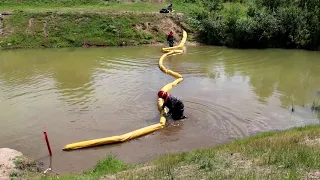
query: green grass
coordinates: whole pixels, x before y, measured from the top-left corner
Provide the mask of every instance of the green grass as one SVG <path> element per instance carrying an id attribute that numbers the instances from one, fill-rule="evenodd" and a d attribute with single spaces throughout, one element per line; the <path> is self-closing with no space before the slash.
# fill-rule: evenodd
<path id="1" fill-rule="evenodd" d="M 63 14 L 46 12 L 47 13 L 20 12 L 16 11 L 10 18 L 5 18 L 4 25 L 10 34 L 4 37 L 0 38 L 0 45 L 3 49 L 16 48 L 37 48 L 41 47 L 46 48 L 71 47 L 80 47 L 84 44 L 88 44 L 90 46 L 108 46 L 131 45 L 148 44 L 158 42 L 164 42 L 165 36 L 159 29 L 158 25 L 160 20 L 166 16 L 156 16 L 152 14 L 112 14 L 114 15 L 89 13 L 83 14 L 67 12 Z M 145 23 L 147 22 L 151 23 L 151 28 L 147 31 L 136 28 L 134 26 L 140 26 L 140 28 L 145 28 Z M 175 18 L 172 16 L 168 15 L 168 18 Z"/>
<path id="2" fill-rule="evenodd" d="M 52 0 L 43 2 L 43 1 L 34 0 L 26 1 L 22 3 L 18 1 L 10 1 L 8 0 L 0 6 L 0 11 L 13 11 L 20 10 L 18 11 L 37 12 L 59 11 L 64 12 L 74 12 L 78 11 L 87 12 L 116 11 L 114 12 L 125 11 L 148 12 L 159 12 L 160 9 L 165 8 L 170 4 L 166 2 L 154 3 L 156 2 L 146 2 L 124 3 L 111 2 L 105 1 L 95 0 L 91 2 L 83 3 L 81 1 L 73 0 L 58 1 Z M 184 13 L 188 13 L 194 11 L 200 11 L 204 8 L 196 4 L 190 3 L 175 3 L 174 8 L 175 12 Z M 232 9 L 230 8 L 234 6 L 238 7 L 243 11 L 247 10 L 245 5 L 240 3 L 224 3 L 225 10 Z"/>
<path id="3" fill-rule="evenodd" d="M 8 5 L 4 4 L 0 6 L 0 11 L 14 11 L 39 12 L 46 12 L 50 11 L 69 12 L 114 12 L 129 11 L 140 12 L 154 12 L 158 13 L 162 8 L 167 8 L 168 3 L 154 3 L 148 2 L 126 3 L 117 3 L 113 2 L 105 3 L 75 4 L 68 5 L 68 4 L 53 3 L 52 0 L 50 4 L 43 3 L 38 5 L 30 3 L 18 4 L 13 3 Z M 187 3 L 180 4 L 174 5 L 175 12 L 180 13 L 188 13 L 194 11 L 199 11 L 203 8 L 195 4 Z"/>
<path id="4" fill-rule="evenodd" d="M 120 161 L 116 159 L 111 155 L 109 155 L 104 159 L 100 161 L 91 169 L 86 171 L 81 174 L 79 174 L 59 175 L 60 180 L 61 179 L 68 180 L 96 180 L 100 178 L 101 176 L 113 173 L 132 168 L 133 167 L 128 167 L 127 165 Z M 55 175 L 49 176 L 41 175 L 38 173 L 27 173 L 24 177 L 24 179 L 32 180 L 35 179 L 45 180 L 50 179 L 58 179 Z"/>
<path id="5" fill-rule="evenodd" d="M 234 141 L 228 144 L 212 148 L 206 148 L 178 154 L 167 154 L 147 164 L 136 166 L 127 165 L 117 160 L 110 156 L 106 159 L 100 162 L 93 169 L 77 175 L 63 175 L 59 179 L 98 179 L 106 174 L 108 177 L 112 177 L 119 179 L 216 179 L 295 179 L 301 179 L 309 176 L 309 172 L 311 173 L 320 170 L 320 126 L 314 125 L 312 126 L 300 127 L 282 132 L 266 132 L 253 137 Z"/>
<path id="6" fill-rule="evenodd" d="M 61 11 L 65 12 L 80 11 L 86 12 L 99 11 L 130 11 L 151 12 L 159 12 L 160 9 L 165 7 L 168 5 L 164 3 L 150 3 L 144 2 L 146 3 L 136 3 L 130 4 L 116 3 L 112 3 L 97 5 L 93 4 L 85 5 L 75 5 L 71 6 L 55 5 L 54 4 L 50 5 L 44 5 L 36 6 L 31 4 L 29 5 L 13 5 L 7 6 L 5 5 L 0 7 L 0 10 L 4 11 L 8 11 L 19 10 L 36 12 L 51 11 Z"/>

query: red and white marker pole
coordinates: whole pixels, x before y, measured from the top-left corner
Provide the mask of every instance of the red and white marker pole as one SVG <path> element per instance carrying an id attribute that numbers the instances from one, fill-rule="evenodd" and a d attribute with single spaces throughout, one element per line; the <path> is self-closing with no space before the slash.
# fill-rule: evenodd
<path id="1" fill-rule="evenodd" d="M 52 153 L 50 145 L 46 131 L 46 125 L 44 128 L 44 137 L 46 142 L 50 157 L 50 167 L 44 171 L 44 175 L 45 173 L 46 175 L 47 171 L 51 171 L 56 173 L 57 177 L 57 179 L 61 179 L 59 178 L 59 174 L 55 172 L 52 168 Z"/>

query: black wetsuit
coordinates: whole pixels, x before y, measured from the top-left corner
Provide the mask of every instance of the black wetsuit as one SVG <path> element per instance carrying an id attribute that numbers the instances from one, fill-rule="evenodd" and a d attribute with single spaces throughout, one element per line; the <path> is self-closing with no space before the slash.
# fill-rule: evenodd
<path id="1" fill-rule="evenodd" d="M 177 120 L 187 118 L 184 115 L 184 105 L 182 101 L 176 97 L 171 95 L 170 94 L 167 100 L 163 105 L 163 107 L 167 107 L 169 110 L 169 112 L 168 112 L 174 120 Z"/>
<path id="2" fill-rule="evenodd" d="M 167 9 L 170 11 L 172 11 L 173 7 L 173 6 L 174 5 L 170 4 Z"/>
<path id="3" fill-rule="evenodd" d="M 174 41 L 174 37 L 172 35 L 168 35 L 167 40 L 169 44 L 170 47 L 173 47 Z"/>

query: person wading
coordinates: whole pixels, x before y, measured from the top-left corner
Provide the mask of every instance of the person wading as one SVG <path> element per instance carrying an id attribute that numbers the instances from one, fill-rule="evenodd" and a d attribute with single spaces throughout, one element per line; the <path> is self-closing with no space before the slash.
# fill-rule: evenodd
<path id="1" fill-rule="evenodd" d="M 161 91 L 158 92 L 158 98 L 162 98 L 164 101 L 164 103 L 162 107 L 163 110 L 166 106 L 169 110 L 168 114 L 172 116 L 171 117 L 175 120 L 178 120 L 187 118 L 188 117 L 184 116 L 184 105 L 182 101 L 178 98 L 174 96 L 170 95 L 168 94 L 170 93 L 165 92 L 161 90 Z"/>
<path id="2" fill-rule="evenodd" d="M 174 32 L 170 31 L 167 37 L 167 40 L 170 47 L 173 47 L 174 41 L 173 33 Z"/>

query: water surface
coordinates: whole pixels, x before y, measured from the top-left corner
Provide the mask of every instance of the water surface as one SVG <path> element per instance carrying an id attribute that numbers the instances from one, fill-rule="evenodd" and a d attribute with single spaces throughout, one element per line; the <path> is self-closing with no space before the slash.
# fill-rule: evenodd
<path id="1" fill-rule="evenodd" d="M 171 57 L 165 61 L 165 66 L 183 75 L 184 81 L 174 88 L 171 93 L 181 98 L 185 104 L 187 120 L 179 122 L 169 121 L 166 128 L 149 135 L 125 143 L 66 152 L 61 151 L 66 144 L 80 141 L 118 135 L 159 122 L 159 115 L 157 109 L 157 91 L 174 78 L 164 74 L 158 68 L 158 59 L 162 55 L 160 47 L 140 47 L 85 49 L 80 48 L 68 49 L 24 50 L 4 51 L 0 52 L 0 147 L 7 147 L 19 150 L 39 163 L 43 162 L 46 169 L 49 162 L 48 153 L 43 136 L 43 127 L 46 126 L 53 152 L 53 169 L 59 173 L 78 172 L 91 167 L 100 159 L 110 153 L 114 154 L 120 159 L 129 163 L 145 162 L 165 153 L 183 151 L 212 146 L 238 138 L 245 137 L 264 131 L 281 130 L 320 122 L 306 105 L 310 104 L 320 91 L 320 53 L 294 50 L 240 50 L 203 46 L 199 47 L 188 47 L 186 54 Z M 295 113 L 289 111 L 293 103 L 295 107 Z"/>

